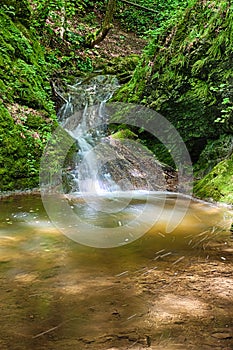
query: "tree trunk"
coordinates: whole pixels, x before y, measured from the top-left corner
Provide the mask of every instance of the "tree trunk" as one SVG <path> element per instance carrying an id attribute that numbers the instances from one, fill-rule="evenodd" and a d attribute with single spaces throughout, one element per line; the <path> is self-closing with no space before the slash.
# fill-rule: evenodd
<path id="1" fill-rule="evenodd" d="M 116 6 L 116 0 L 109 0 L 107 6 L 106 12 L 105 15 L 101 28 L 95 32 L 88 35 L 86 42 L 86 46 L 92 48 L 103 40 L 107 35 L 109 31 L 113 26 L 112 24 L 113 18 L 115 12 Z"/>

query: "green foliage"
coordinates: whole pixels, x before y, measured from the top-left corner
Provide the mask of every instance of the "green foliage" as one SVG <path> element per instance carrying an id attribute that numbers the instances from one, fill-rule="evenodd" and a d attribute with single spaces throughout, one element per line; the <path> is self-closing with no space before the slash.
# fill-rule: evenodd
<path id="1" fill-rule="evenodd" d="M 117 92 L 115 99 L 126 102 L 143 103 L 159 112 L 169 119 L 180 133 L 186 143 L 194 161 L 196 161 L 208 138 L 215 138 L 226 132 L 232 132 L 233 110 L 233 83 L 232 79 L 233 73 L 232 59 L 233 43 L 232 37 L 233 7 L 228 1 L 205 1 L 197 0 L 191 2 L 183 14 L 179 13 L 177 19 L 167 24 L 158 37 L 158 29 L 155 30 L 155 34 L 145 51 L 142 60 L 138 66 L 130 82 Z"/>
<path id="2" fill-rule="evenodd" d="M 35 38 L 34 34 L 20 22 L 18 18 L 13 17 L 13 15 L 9 16 L 1 8 L 0 13 L 0 45 L 1 49 L 0 62 L 0 87 L 1 91 L 0 104 L 0 171 L 1 177 L 0 190 L 9 190 L 26 188 L 30 188 L 38 186 L 38 182 L 40 159 L 43 149 L 54 127 L 55 114 L 53 103 L 50 98 L 51 92 L 43 50 Z"/>
<path id="3" fill-rule="evenodd" d="M 46 24 L 52 24 L 59 26 L 61 25 L 61 16 L 65 16 L 67 18 L 72 18 L 75 14 L 77 10 L 83 10 L 83 5 L 79 2 L 77 2 L 77 7 L 75 1 L 73 0 L 32 0 L 31 2 L 34 9 L 34 13 L 33 17 L 34 21 L 34 26 L 41 27 L 43 28 Z"/>
<path id="4" fill-rule="evenodd" d="M 18 101 L 30 107 L 34 107 L 44 109 L 51 113 L 54 113 L 53 106 L 48 97 L 50 91 L 50 87 L 46 73 L 46 65 L 43 51 L 31 33 L 21 24 L 16 24 L 0 10 L 0 46 L 1 50 L 0 69 L 0 84 L 2 92 L 2 101 L 7 103 L 9 102 Z"/>
<path id="5" fill-rule="evenodd" d="M 220 162 L 219 164 L 214 167 L 212 171 L 201 180 L 194 186 L 194 194 L 199 197 L 206 199 L 212 199 L 218 202 L 225 202 L 233 205 L 233 156 L 230 158 Z"/>
<path id="6" fill-rule="evenodd" d="M 198 180 L 199 179 L 203 177 L 209 173 L 218 163 L 226 159 L 231 155 L 233 148 L 233 136 L 229 134 L 222 134 L 219 139 L 212 141 L 214 140 L 209 140 L 203 151 L 201 153 L 197 163 L 194 166 L 194 170 L 195 176 Z"/>
<path id="7" fill-rule="evenodd" d="M 233 84 L 230 77 L 230 84 L 222 83 L 218 86 L 211 86 L 210 89 L 211 91 L 214 96 L 216 102 L 217 100 L 221 109 L 221 114 L 213 121 L 219 125 L 223 125 L 227 131 L 233 131 L 233 105 L 232 92 Z"/>
<path id="8" fill-rule="evenodd" d="M 0 169 L 1 176 L 0 190 L 9 190 L 34 187 L 38 186 L 38 181 L 40 163 L 40 159 L 45 145 L 51 134 L 54 123 L 46 114 L 46 112 L 37 112 L 30 108 L 21 106 L 17 104 L 8 105 L 8 109 L 2 105 L 0 107 Z"/>
<path id="9" fill-rule="evenodd" d="M 93 70 L 92 61 L 88 56 L 86 59 L 80 59 L 80 57 L 77 61 L 77 66 L 80 71 L 89 72 L 91 72 Z"/>
<path id="10" fill-rule="evenodd" d="M 13 21 L 19 21 L 28 28 L 30 24 L 31 9 L 27 0 L 19 0 L 21 1 L 15 0 L 1 0 L 1 11 L 5 12 Z"/>
<path id="11" fill-rule="evenodd" d="M 89 5 L 94 9 L 94 3 L 84 0 L 77 1 L 75 0 L 32 0 L 31 2 L 34 10 L 31 20 L 32 26 L 40 36 L 40 42 L 46 47 L 45 55 L 45 59 L 51 69 L 63 72 L 66 70 L 77 70 L 89 72 L 93 70 L 91 58 L 86 51 L 82 57 L 79 56 L 79 50 L 84 50 L 86 42 L 86 37 L 91 27 L 89 22 L 87 26 L 84 22 L 86 16 L 93 14 L 95 23 L 92 27 L 96 27 L 97 23 L 95 14 L 90 11 Z"/>
<path id="12" fill-rule="evenodd" d="M 80 1 L 72 0 L 32 0 L 31 3 L 34 10 L 32 18 L 32 24 L 42 36 L 46 31 L 50 36 L 53 32 L 53 35 L 59 35 L 62 28 L 64 29 L 64 35 L 67 36 L 67 31 L 69 24 L 68 22 L 74 18 L 74 16 L 81 16 L 85 15 L 89 7 L 88 0 L 78 0 Z M 92 3 L 89 4 L 93 7 Z"/>
<path id="13" fill-rule="evenodd" d="M 167 21 L 171 19 L 177 12 L 178 9 L 185 8 L 187 5 L 188 0 L 169 0 L 165 1 L 153 0 L 140 0 L 134 3 L 141 5 L 145 7 L 154 11 L 154 12 L 138 8 L 125 3 L 118 2 L 118 11 L 117 9 L 116 19 L 118 19 L 122 25 L 125 28 L 129 31 L 137 32 L 140 35 L 144 35 L 147 31 L 147 35 L 153 36 L 157 33 L 161 31 L 161 28 L 167 26 Z"/>

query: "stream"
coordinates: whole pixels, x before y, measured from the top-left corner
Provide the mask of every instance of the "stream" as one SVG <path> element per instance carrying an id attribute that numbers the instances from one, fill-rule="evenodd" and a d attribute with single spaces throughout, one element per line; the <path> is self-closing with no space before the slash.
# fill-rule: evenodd
<path id="1" fill-rule="evenodd" d="M 135 162 L 126 163 L 126 168 L 134 169 L 134 181 L 130 180 L 131 187 L 117 180 L 107 167 L 102 168 L 97 164 L 98 158 L 89 157 L 91 151 L 105 135 L 105 127 L 90 133 L 92 118 L 103 117 L 104 103 L 112 95 L 107 84 L 106 92 L 101 92 L 98 108 L 86 118 L 88 109 L 85 95 L 75 99 L 67 95 L 65 104 L 60 112 L 61 123 L 73 140 L 78 143 L 77 152 L 68 171 L 68 187 L 60 183 L 65 176 L 56 177 L 56 187 L 53 178 L 42 175 L 42 194 L 9 195 L 1 198 L 0 205 L 0 323 L 0 350 L 7 350 L 63 350 L 90 350 L 194 349 L 232 349 L 233 341 L 233 289 L 232 266 L 233 241 L 230 229 L 233 213 L 231 208 L 193 199 L 188 193 L 169 192 L 163 179 L 159 188 L 150 187 L 144 188 L 144 183 L 135 181 L 142 178 L 142 170 L 135 168 Z M 71 90 L 88 92 L 88 99 L 95 104 L 96 98 L 93 86 L 83 89 L 78 82 Z M 77 122 L 73 117 L 75 104 L 80 102 L 85 112 L 78 114 L 81 119 Z M 114 80 L 111 84 L 113 91 L 118 85 Z M 156 160 L 154 170 L 159 168 Z M 99 168 L 105 170 L 100 175 Z"/>

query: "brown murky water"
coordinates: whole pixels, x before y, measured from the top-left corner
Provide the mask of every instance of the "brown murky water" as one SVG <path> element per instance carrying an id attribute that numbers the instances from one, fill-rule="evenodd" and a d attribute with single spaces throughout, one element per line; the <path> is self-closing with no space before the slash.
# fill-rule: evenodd
<path id="1" fill-rule="evenodd" d="M 4 197 L 0 203 L 0 321 L 0 349 L 20 350 L 39 349 L 79 349 L 168 349 L 233 349 L 232 333 L 233 297 L 232 259 L 233 247 L 232 236 L 229 229 L 233 213 L 228 209 L 218 208 L 202 202 L 192 201 L 184 218 L 172 232 L 166 233 L 166 220 L 173 208 L 173 201 L 167 201 L 161 218 L 147 233 L 137 240 L 127 245 L 107 249 L 84 246 L 69 239 L 60 232 L 49 222 L 38 195 Z M 111 228 L 111 215 L 104 215 L 100 220 Z M 136 208 L 140 203 L 131 204 Z"/>

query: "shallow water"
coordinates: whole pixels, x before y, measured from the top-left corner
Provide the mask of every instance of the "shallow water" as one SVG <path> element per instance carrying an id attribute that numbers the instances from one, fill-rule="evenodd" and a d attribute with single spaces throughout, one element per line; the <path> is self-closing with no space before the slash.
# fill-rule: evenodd
<path id="1" fill-rule="evenodd" d="M 69 239 L 52 225 L 43 207 L 40 196 L 33 195 L 8 197 L 0 201 L 0 275 L 1 285 L 0 290 L 1 322 L 0 349 L 80 349 L 80 342 L 84 341 L 83 349 L 93 346 L 94 341 L 106 335 L 110 337 L 114 334 L 118 334 L 126 329 L 140 328 L 147 318 L 149 307 L 148 301 L 139 294 L 137 287 L 137 278 L 148 274 L 152 270 L 166 271 L 170 268 L 172 275 L 178 269 L 198 261 L 200 259 L 224 261 L 230 258 L 213 248 L 216 242 L 227 242 L 232 238 L 229 229 L 232 218 L 232 212 L 225 208 L 220 208 L 203 202 L 191 201 L 183 219 L 176 223 L 173 230 L 167 230 L 169 218 L 178 215 L 187 199 L 180 197 L 178 205 L 176 195 L 172 194 L 163 200 L 163 208 L 155 223 L 151 225 L 148 232 L 129 244 L 120 245 L 113 248 L 98 248 L 82 245 Z M 115 227 L 124 226 L 125 222 L 146 205 L 141 194 L 131 199 L 127 209 L 120 210 L 118 214 L 112 213 L 110 203 L 108 207 L 110 212 L 93 210 L 86 202 L 76 198 L 69 199 L 72 210 L 97 229 L 108 228 L 109 232 Z M 146 219 L 157 213 L 162 199 L 152 194 L 149 201 L 148 211 L 144 212 Z M 106 200 L 100 204 L 106 208 Z M 118 204 L 121 208 L 123 196 Z M 103 345 L 102 349 L 109 349 L 107 345 Z M 141 226 L 145 224 L 145 220 L 141 220 Z"/>

